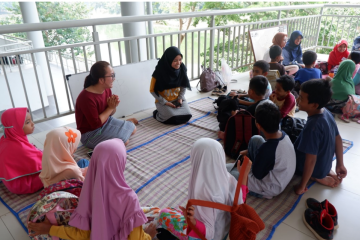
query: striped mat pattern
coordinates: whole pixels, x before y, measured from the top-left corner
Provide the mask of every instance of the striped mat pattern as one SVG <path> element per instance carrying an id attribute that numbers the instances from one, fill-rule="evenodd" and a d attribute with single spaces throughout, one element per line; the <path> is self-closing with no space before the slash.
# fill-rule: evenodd
<path id="1" fill-rule="evenodd" d="M 218 123 L 216 119 L 216 112 L 212 104 L 213 99 L 209 98 L 204 98 L 189 103 L 193 116 L 189 123 L 179 126 L 165 125 L 158 122 L 151 117 L 140 120 L 137 129 L 137 133 L 132 137 L 127 149 L 127 164 L 125 172 L 125 176 L 128 184 L 135 190 L 138 195 L 142 205 L 153 205 L 161 208 L 168 207 L 176 207 L 180 205 L 185 206 L 187 199 L 187 193 L 188 181 L 190 173 L 190 166 L 189 155 L 192 144 L 199 138 L 206 137 L 216 139 L 217 135 Z M 294 194 L 293 187 L 301 179 L 295 176 L 288 186 L 282 194 L 270 200 L 261 199 L 250 196 L 247 197 L 247 203 L 255 209 L 263 220 L 266 226 L 265 230 L 258 234 L 257 239 L 271 239 L 276 228 L 291 212 L 296 206 L 301 197 Z M 26 195 L 18 195 L 10 193 L 2 183 L 0 183 L 0 201 L 4 203 L 17 218 L 26 231 L 25 224 L 29 210 L 36 201 L 38 193 Z M 88 158 L 86 153 L 90 150 L 82 146 L 78 148 L 74 156 L 76 160 L 83 158 Z M 347 140 L 343 140 L 344 153 L 352 147 L 352 142 Z"/>

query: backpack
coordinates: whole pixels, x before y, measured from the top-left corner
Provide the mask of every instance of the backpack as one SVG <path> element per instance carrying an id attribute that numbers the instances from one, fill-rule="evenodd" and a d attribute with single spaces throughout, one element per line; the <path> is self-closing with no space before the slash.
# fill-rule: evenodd
<path id="1" fill-rule="evenodd" d="M 69 193 L 73 194 L 78 197 L 80 197 L 81 189 L 82 191 L 83 182 L 77 179 L 71 179 L 67 180 L 63 180 L 54 184 L 50 185 L 42 190 L 39 195 L 37 200 L 39 200 L 48 195 L 54 192 L 61 191 L 69 192 Z"/>
<path id="2" fill-rule="evenodd" d="M 349 97 L 345 105 L 342 110 L 344 116 L 346 116 L 346 118 L 355 117 L 359 116 L 360 114 L 360 96 L 356 95 L 349 95 Z"/>
<path id="3" fill-rule="evenodd" d="M 218 109 L 217 119 L 219 123 L 219 125 L 220 131 L 224 131 L 228 120 L 232 115 L 231 112 L 233 109 L 238 110 L 239 108 L 239 100 L 238 102 L 237 98 L 228 98 L 221 101 L 219 106 Z"/>
<path id="4" fill-rule="evenodd" d="M 283 118 L 281 122 L 281 130 L 285 132 L 289 137 L 292 143 L 294 143 L 300 134 L 304 127 L 306 123 L 306 120 L 304 119 L 298 118 L 294 118 L 287 116 Z"/>
<path id="5" fill-rule="evenodd" d="M 215 77 L 216 75 L 214 71 L 209 68 L 205 68 L 204 66 L 201 66 L 203 72 L 201 73 L 199 82 L 196 87 L 200 92 L 207 92 L 212 91 L 212 90 L 220 85 L 218 81 L 216 81 Z M 197 88 L 200 83 L 200 89 Z"/>
<path id="6" fill-rule="evenodd" d="M 46 216 L 49 220 L 51 224 L 56 226 L 63 225 L 68 225 L 69 220 L 71 215 L 78 205 L 78 197 L 68 192 L 58 191 L 59 192 L 54 192 L 44 197 L 40 200 L 35 203 L 31 209 L 29 213 L 27 221 L 30 222 L 43 222 Z M 39 236 L 32 237 L 32 239 L 39 240 L 57 240 L 60 238 L 54 237 L 49 236 L 51 235 L 37 235 Z"/>
<path id="7" fill-rule="evenodd" d="M 245 170 L 249 161 L 248 157 L 244 156 L 244 161 L 243 161 L 235 193 L 234 201 L 233 206 L 229 206 L 224 204 L 211 202 L 202 200 L 191 199 L 188 201 L 186 209 L 194 205 L 212 208 L 223 210 L 231 213 L 231 217 L 229 235 L 230 239 L 255 240 L 257 233 L 265 228 L 265 224 L 253 208 L 246 204 L 246 203 L 238 205 L 238 201 L 243 178 L 248 176 L 245 175 Z M 207 240 L 191 222 L 189 218 L 187 220 L 188 225 L 187 232 L 188 234 L 192 228 L 200 239 Z"/>
<path id="8" fill-rule="evenodd" d="M 253 135 L 259 135 L 260 133 L 255 124 L 255 118 L 248 112 L 244 110 L 240 110 L 236 115 L 230 117 L 226 125 L 225 131 L 224 144 L 224 149 L 226 154 L 231 158 L 236 159 L 240 152 L 247 149 L 250 140 Z"/>

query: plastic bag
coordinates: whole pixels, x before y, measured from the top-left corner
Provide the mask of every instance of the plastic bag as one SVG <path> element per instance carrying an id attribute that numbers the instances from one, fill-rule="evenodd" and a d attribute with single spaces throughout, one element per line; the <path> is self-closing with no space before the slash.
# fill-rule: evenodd
<path id="1" fill-rule="evenodd" d="M 225 59 L 221 59 L 221 74 L 224 81 L 226 85 L 230 82 L 232 76 L 232 72 L 230 67 L 229 66 L 226 62 Z"/>

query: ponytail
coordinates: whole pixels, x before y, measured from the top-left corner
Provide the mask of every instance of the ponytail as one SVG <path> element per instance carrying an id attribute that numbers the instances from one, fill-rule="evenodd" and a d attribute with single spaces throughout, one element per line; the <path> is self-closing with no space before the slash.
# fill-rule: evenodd
<path id="1" fill-rule="evenodd" d="M 99 61 L 92 65 L 90 72 L 88 76 L 86 76 L 84 83 L 84 89 L 94 85 L 98 84 L 99 80 L 99 78 L 103 78 L 106 74 L 106 68 L 111 65 L 108 62 L 104 61 Z"/>
<path id="2" fill-rule="evenodd" d="M 89 87 L 93 85 L 96 85 L 98 81 L 95 81 L 93 77 L 92 77 L 90 73 L 88 76 L 86 76 L 84 83 L 84 89 Z"/>

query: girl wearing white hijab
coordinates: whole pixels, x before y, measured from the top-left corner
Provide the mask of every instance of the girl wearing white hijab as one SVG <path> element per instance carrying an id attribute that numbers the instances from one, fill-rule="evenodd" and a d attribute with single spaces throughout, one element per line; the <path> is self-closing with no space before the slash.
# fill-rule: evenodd
<path id="1" fill-rule="evenodd" d="M 222 146 L 218 141 L 208 138 L 202 138 L 195 142 L 191 150 L 190 156 L 192 169 L 189 182 L 188 195 L 188 199 L 195 199 L 209 201 L 217 203 L 226 204 L 232 207 L 237 184 L 237 180 L 226 170 L 226 157 Z M 205 235 L 207 239 L 222 240 L 226 237 L 230 227 L 230 213 L 215 209 L 205 207 L 193 206 L 186 213 L 200 231 Z M 185 221 L 185 217 L 178 209 L 168 208 L 161 211 L 157 229 L 160 234 L 157 235 L 158 239 L 169 239 L 170 234 L 180 239 L 196 239 L 199 237 L 192 231 L 187 233 L 187 225 Z M 246 177 L 242 183 L 242 192 L 241 190 L 238 204 L 242 204 L 245 200 L 248 191 L 246 186 Z M 247 176 L 251 166 L 250 162 L 244 175 Z M 177 218 L 177 221 L 168 221 L 174 219 Z M 181 208 L 184 212 L 185 208 Z M 238 168 L 241 168 L 239 164 Z"/>

